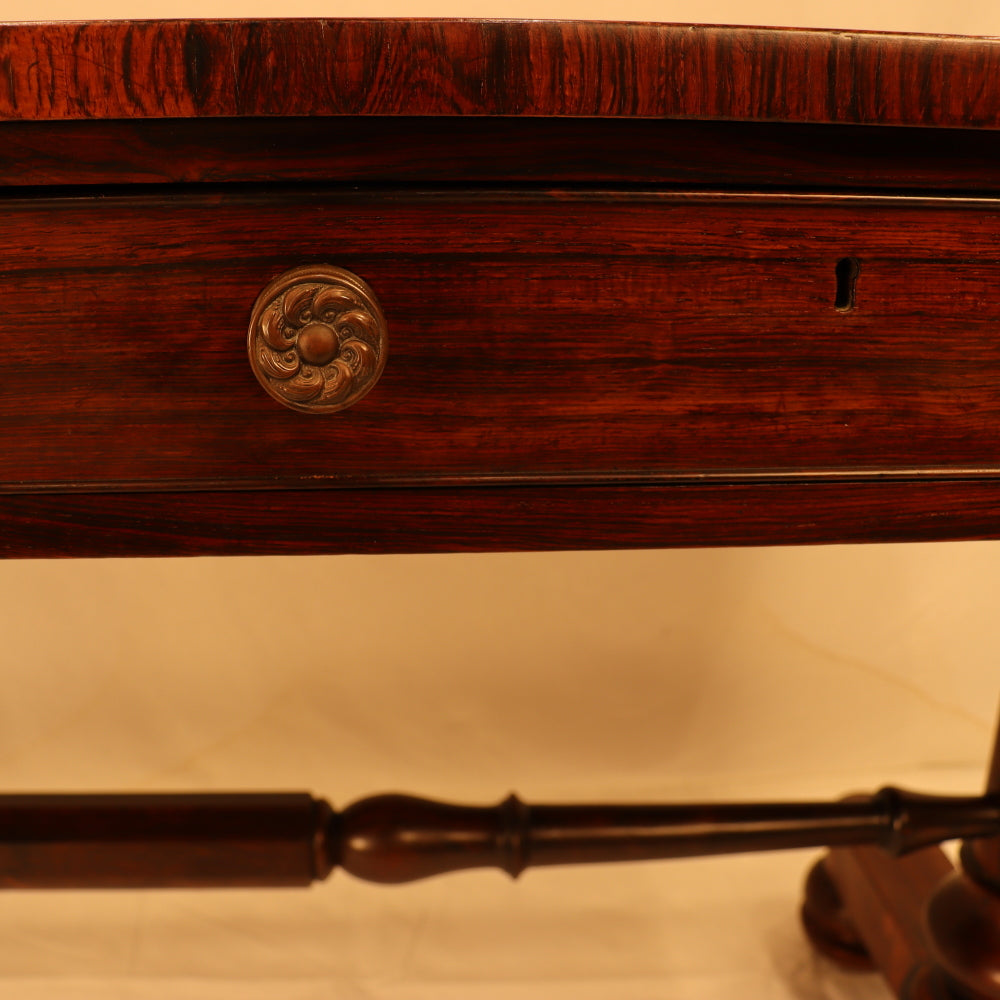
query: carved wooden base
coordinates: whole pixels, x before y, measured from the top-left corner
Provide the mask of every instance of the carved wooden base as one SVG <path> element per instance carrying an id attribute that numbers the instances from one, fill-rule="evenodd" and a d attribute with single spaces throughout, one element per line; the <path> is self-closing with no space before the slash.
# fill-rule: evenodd
<path id="1" fill-rule="evenodd" d="M 846 969 L 880 969 L 892 991 L 902 1000 L 1000 1000 L 1000 899 L 954 866 L 939 848 L 927 848 L 896 859 L 877 847 L 834 848 L 808 875 L 802 911 L 803 927 L 817 950 Z"/>
<path id="2" fill-rule="evenodd" d="M 993 835 L 964 840 L 960 868 L 955 868 L 939 847 L 926 847 L 895 858 L 879 847 L 836 847 L 814 868 L 807 879 L 802 917 L 806 932 L 818 950 L 846 968 L 861 968 L 865 957 L 882 973 L 899 1000 L 1000 1000 L 1000 837 Z M 987 800 L 1000 793 L 1000 724 L 998 728 L 986 786 Z"/>

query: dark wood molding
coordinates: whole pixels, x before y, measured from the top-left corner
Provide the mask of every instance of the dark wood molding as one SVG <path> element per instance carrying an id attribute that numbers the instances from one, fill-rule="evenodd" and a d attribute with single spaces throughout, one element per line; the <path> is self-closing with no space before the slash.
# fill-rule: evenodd
<path id="1" fill-rule="evenodd" d="M 1000 480 L 929 480 L 794 480 L 781 483 L 694 483 L 672 486 L 590 486 L 312 490 L 196 492 L 27 494 L 0 496 L 0 555 L 5 557 L 245 555 L 510 551 L 963 540 L 1000 536 Z"/>
<path id="2" fill-rule="evenodd" d="M 830 191 L 1000 191 L 1000 131 L 973 129 L 878 128 L 869 126 L 645 119 L 434 117 L 338 117 L 325 120 L 321 128 L 310 118 L 145 119 L 129 121 L 6 121 L 0 146 L 0 187 L 324 182 L 374 185 L 415 184 L 533 184 L 665 185 L 704 189 L 716 187 L 768 190 L 820 189 Z"/>
<path id="3" fill-rule="evenodd" d="M 296 115 L 470 115 L 651 117 L 992 128 L 1000 127 L 1000 107 L 994 84 L 1000 70 L 1000 41 L 988 39 L 835 31 L 558 21 L 304 19 L 300 20 L 126 21 L 0 25 L 0 118 L 41 120 Z"/>

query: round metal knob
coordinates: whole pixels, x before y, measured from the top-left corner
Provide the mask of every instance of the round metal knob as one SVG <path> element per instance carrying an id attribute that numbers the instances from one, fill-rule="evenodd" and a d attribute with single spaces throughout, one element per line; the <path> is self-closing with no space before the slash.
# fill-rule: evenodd
<path id="1" fill-rule="evenodd" d="M 360 278 L 348 270 L 328 265 L 310 265 L 289 270 L 269 283 L 259 295 L 253 308 L 248 337 L 249 362 L 259 382 L 270 395 L 292 409 L 307 412 L 328 413 L 348 408 L 368 393 L 382 375 L 387 355 L 387 323 L 372 289 Z"/>

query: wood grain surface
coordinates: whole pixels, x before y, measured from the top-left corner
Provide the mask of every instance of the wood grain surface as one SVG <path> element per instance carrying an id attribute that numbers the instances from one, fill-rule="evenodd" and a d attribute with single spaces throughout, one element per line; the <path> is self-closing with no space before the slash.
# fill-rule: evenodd
<path id="1" fill-rule="evenodd" d="M 9 555 L 470 550 L 991 537 L 1000 533 L 1000 347 L 1000 201 L 1000 102 L 995 85 L 1000 43 L 989 39 L 593 22 L 282 20 L 0 24 L 0 184 L 6 186 L 0 218 L 0 422 L 0 550 Z M 390 320 L 390 360 L 381 384 L 356 407 L 329 419 L 282 410 L 254 382 L 244 348 L 250 308 L 262 286 L 286 269 L 315 262 L 350 268 L 373 286 Z"/>
<path id="2" fill-rule="evenodd" d="M 0 555 L 20 558 L 133 556 L 355 554 L 561 550 L 961 540 L 1000 538 L 1000 478 L 944 478 L 928 476 L 858 480 L 805 478 L 775 482 L 717 482 L 648 486 L 627 483 L 615 486 L 300 490 L 161 493 L 0 494 Z"/>
<path id="3" fill-rule="evenodd" d="M 1000 475 L 1000 350 L 994 333 L 1000 314 L 1000 203 L 990 199 L 873 198 L 570 191 L 365 192 L 220 190 L 186 195 L 8 199 L 0 223 L 0 258 L 6 276 L 0 323 L 4 386 L 0 410 L 7 437 L 0 459 L 0 490 L 131 489 L 672 481 L 692 477 L 921 474 Z M 321 416 L 291 412 L 268 398 L 250 371 L 245 344 L 251 306 L 265 283 L 292 266 L 324 262 L 347 268 L 371 284 L 389 321 L 389 360 L 380 383 L 363 401 L 343 413 Z M 854 308 L 839 309 L 838 263 L 849 256 L 860 263 Z"/>
<path id="4" fill-rule="evenodd" d="M 986 128 L 1000 127 L 1000 106 L 994 82 L 1000 69 L 1000 41 L 985 39 L 828 31 L 597 22 L 357 19 L 345 20 L 137 21 L 0 25 L 0 118 L 25 120 L 296 115 L 484 115 L 655 117 Z"/>
<path id="5" fill-rule="evenodd" d="M 328 118 L 143 119 L 127 121 L 6 122 L 0 134 L 0 186 L 326 182 L 377 184 L 623 184 L 744 187 L 762 190 L 1000 191 L 1000 131 L 982 130 L 600 118 L 373 117 Z"/>

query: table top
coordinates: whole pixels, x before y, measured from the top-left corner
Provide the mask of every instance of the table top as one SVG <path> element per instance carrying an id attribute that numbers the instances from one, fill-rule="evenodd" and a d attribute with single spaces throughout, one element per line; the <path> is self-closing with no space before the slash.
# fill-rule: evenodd
<path id="1" fill-rule="evenodd" d="M 1000 66 L 1000 40 L 938 35 L 619 22 L 446 19 L 281 19 L 277 20 L 51 22 L 0 24 L 0 118 L 34 120 L 241 116 L 358 115 L 632 117 L 975 128 L 1000 128 L 1000 95 L 994 85 Z"/>

